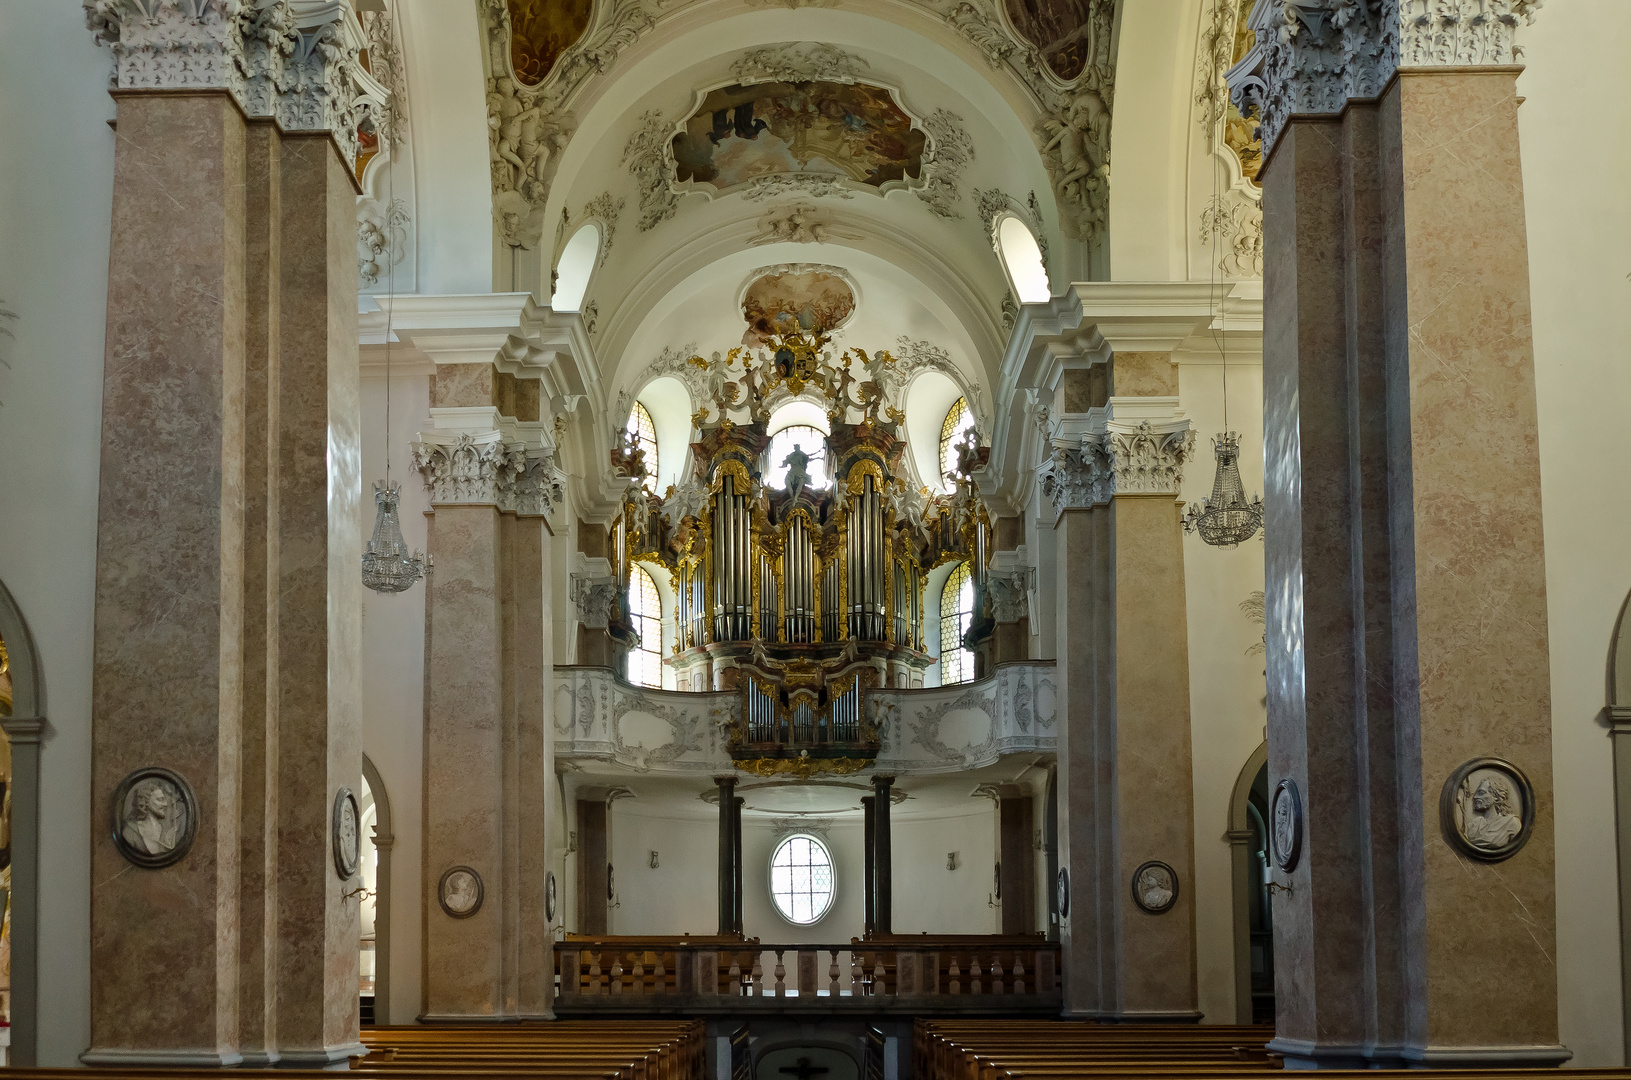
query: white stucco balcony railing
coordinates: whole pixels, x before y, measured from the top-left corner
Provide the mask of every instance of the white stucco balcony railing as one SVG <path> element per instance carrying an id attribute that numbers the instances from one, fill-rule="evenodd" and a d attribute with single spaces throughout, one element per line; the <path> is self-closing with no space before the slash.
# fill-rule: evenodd
<path id="1" fill-rule="evenodd" d="M 927 689 L 867 691 L 865 708 L 882 741 L 875 768 L 897 774 L 951 772 L 986 766 L 1010 754 L 1052 754 L 1056 747 L 1055 684 L 1054 661 L 1017 662 L 1000 666 L 993 676 L 973 683 Z M 557 667 L 554 702 L 555 756 L 559 761 L 610 762 L 641 772 L 713 775 L 733 768 L 727 746 L 730 726 L 738 721 L 743 702 L 739 691 L 684 693 L 631 686 L 605 668 Z"/>

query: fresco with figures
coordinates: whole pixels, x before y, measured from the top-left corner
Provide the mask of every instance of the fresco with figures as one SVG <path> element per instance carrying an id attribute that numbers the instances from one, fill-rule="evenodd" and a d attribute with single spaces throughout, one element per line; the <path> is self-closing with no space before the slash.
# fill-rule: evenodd
<path id="1" fill-rule="evenodd" d="M 507 0 L 511 26 L 511 61 L 517 81 L 531 88 L 542 84 L 564 51 L 578 41 L 588 27 L 592 11 L 592 0 Z"/>
<path id="2" fill-rule="evenodd" d="M 711 184 L 724 191 L 766 176 L 797 173 L 825 175 L 875 187 L 921 176 L 926 137 L 887 89 L 869 85 L 813 81 L 733 85 L 711 91 L 672 142 L 677 179 Z"/>
<path id="3" fill-rule="evenodd" d="M 757 341 L 789 333 L 827 332 L 836 329 L 846 322 L 855 309 L 855 295 L 849 284 L 836 274 L 819 270 L 806 270 L 766 274 L 751 282 L 743 296 L 743 315 Z"/>
<path id="4" fill-rule="evenodd" d="M 1015 30 L 1039 50 L 1051 71 L 1065 81 L 1076 80 L 1096 58 L 1107 50 L 1109 33 L 1109 5 L 1096 5 L 1090 0 L 1006 0 L 1006 10 Z M 1102 10 L 1096 20 L 1092 9 L 1096 6 Z"/>

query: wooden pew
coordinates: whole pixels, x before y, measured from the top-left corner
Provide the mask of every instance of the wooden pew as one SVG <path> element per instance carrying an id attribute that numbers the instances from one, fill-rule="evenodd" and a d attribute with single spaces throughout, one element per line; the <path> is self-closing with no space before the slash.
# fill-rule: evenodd
<path id="1" fill-rule="evenodd" d="M 608 1021 L 559 1021 L 546 1024 L 515 1026 L 420 1026 L 371 1029 L 362 1034 L 369 1054 L 351 1059 L 353 1073 L 374 1074 L 384 1080 L 409 1080 L 493 1077 L 619 1076 L 639 1080 L 697 1080 L 704 1074 L 704 1024 L 700 1021 Z"/>

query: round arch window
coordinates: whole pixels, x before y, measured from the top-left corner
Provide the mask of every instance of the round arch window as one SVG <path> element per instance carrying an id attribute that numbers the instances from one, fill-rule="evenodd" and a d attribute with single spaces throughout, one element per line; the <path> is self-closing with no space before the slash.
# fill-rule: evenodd
<path id="1" fill-rule="evenodd" d="M 771 891 L 773 902 L 781 916 L 794 924 L 809 925 L 819 921 L 829 911 L 835 895 L 833 861 L 825 843 L 809 835 L 799 834 L 785 838 L 777 847 L 771 861 Z"/>

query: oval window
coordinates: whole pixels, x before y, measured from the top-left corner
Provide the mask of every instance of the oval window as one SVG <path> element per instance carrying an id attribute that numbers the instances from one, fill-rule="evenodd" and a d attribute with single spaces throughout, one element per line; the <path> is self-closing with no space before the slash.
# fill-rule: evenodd
<path id="1" fill-rule="evenodd" d="M 834 869 L 829 851 L 821 841 L 806 835 L 794 835 L 782 841 L 774 853 L 771 864 L 771 893 L 778 912 L 786 919 L 794 924 L 809 925 L 819 921 L 830 909 L 834 896 Z"/>

